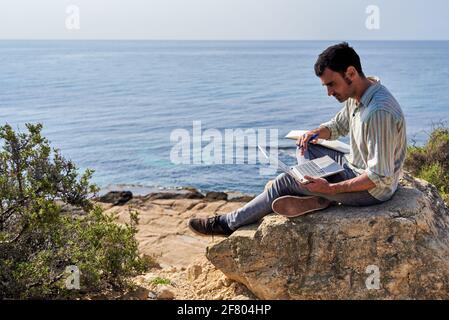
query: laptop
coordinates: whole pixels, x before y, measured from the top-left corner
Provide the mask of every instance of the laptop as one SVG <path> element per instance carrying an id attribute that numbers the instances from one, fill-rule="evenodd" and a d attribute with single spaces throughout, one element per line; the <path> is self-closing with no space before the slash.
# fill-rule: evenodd
<path id="1" fill-rule="evenodd" d="M 327 155 L 323 157 L 314 159 L 298 165 L 291 167 L 288 166 L 278 159 L 274 159 L 272 156 L 268 155 L 265 149 L 258 145 L 259 149 L 266 158 L 271 161 L 277 162 L 280 169 L 287 174 L 288 174 L 296 180 L 302 184 L 310 182 L 304 178 L 304 176 L 321 177 L 325 177 L 333 175 L 338 173 L 344 171 L 344 168 L 333 159 Z"/>

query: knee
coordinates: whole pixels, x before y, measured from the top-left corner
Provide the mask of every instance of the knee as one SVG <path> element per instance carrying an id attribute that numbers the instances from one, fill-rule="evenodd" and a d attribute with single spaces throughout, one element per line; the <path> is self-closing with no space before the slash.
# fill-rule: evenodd
<path id="1" fill-rule="evenodd" d="M 264 188 L 264 191 L 267 191 L 273 184 L 275 180 L 273 179 L 274 180 L 269 180 L 266 184 Z"/>
<path id="2" fill-rule="evenodd" d="M 271 188 L 271 187 L 277 183 L 278 185 L 280 181 L 282 184 L 283 182 L 291 177 L 284 173 L 281 174 L 280 174 L 274 179 L 269 180 L 266 184 L 264 188 L 265 192 L 266 191 Z"/>
<path id="3" fill-rule="evenodd" d="M 289 187 L 295 181 L 292 177 L 285 173 L 282 173 L 275 178 L 277 179 L 274 179 L 269 187 L 275 187 L 278 191 L 283 190 Z"/>

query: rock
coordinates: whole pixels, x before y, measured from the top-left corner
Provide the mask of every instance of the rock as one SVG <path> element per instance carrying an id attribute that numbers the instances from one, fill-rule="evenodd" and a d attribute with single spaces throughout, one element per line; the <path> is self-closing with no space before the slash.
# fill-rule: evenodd
<path id="1" fill-rule="evenodd" d="M 153 291 L 149 291 L 148 295 L 148 299 L 154 300 L 157 299 L 157 293 Z"/>
<path id="2" fill-rule="evenodd" d="M 196 292 L 200 295 L 208 295 L 216 289 L 216 284 L 214 283 L 209 283 L 205 282 L 208 284 L 206 284 L 200 289 Z"/>
<path id="3" fill-rule="evenodd" d="M 187 190 L 193 192 L 198 192 L 198 191 L 195 187 L 189 186 L 183 186 L 185 187 L 181 187 L 180 189 Z"/>
<path id="4" fill-rule="evenodd" d="M 434 186 L 406 175 L 396 193 L 390 201 L 376 206 L 360 207 L 333 206 L 321 211 L 291 219 L 276 215 L 266 216 L 260 224 L 241 228 L 225 239 L 211 244 L 207 249 L 207 258 L 228 277 L 243 284 L 259 298 L 264 299 L 449 299 L 449 210 L 442 200 Z"/>
<path id="5" fill-rule="evenodd" d="M 107 203 L 111 203 L 114 205 L 122 205 L 124 204 L 133 198 L 133 195 L 131 191 L 111 191 L 106 194 L 100 197 L 99 197 L 98 201 L 100 202 Z"/>
<path id="6" fill-rule="evenodd" d="M 220 282 L 221 282 L 223 286 L 228 287 L 232 284 L 232 280 L 227 277 L 224 274 L 220 280 Z"/>
<path id="7" fill-rule="evenodd" d="M 151 193 L 146 196 L 145 195 L 145 200 L 150 200 L 171 199 L 203 199 L 204 195 L 194 189 L 193 190 L 189 189 L 188 190 L 180 189 L 182 190 L 167 191 L 163 191 L 159 192 Z"/>
<path id="8" fill-rule="evenodd" d="M 141 276 L 142 277 L 144 282 L 147 283 L 151 283 L 153 280 L 154 279 L 158 277 L 155 273 L 147 273 Z"/>
<path id="9" fill-rule="evenodd" d="M 233 191 L 229 191 L 227 192 L 228 198 L 226 199 L 230 202 L 248 202 L 255 198 L 255 196 L 253 195 L 244 194 L 240 192 Z"/>
<path id="10" fill-rule="evenodd" d="M 233 202 L 248 202 L 254 199 L 256 197 L 248 195 L 243 195 L 245 196 L 235 197 L 233 198 L 228 200 L 228 201 Z"/>
<path id="11" fill-rule="evenodd" d="M 251 300 L 251 298 L 247 296 L 243 295 L 238 295 L 234 297 L 233 296 L 232 300 Z"/>
<path id="12" fill-rule="evenodd" d="M 205 198 L 207 200 L 217 201 L 222 200 L 227 201 L 228 197 L 228 196 L 226 193 L 222 192 L 218 192 L 210 191 L 212 192 L 207 192 Z"/>
<path id="13" fill-rule="evenodd" d="M 150 291 L 147 288 L 139 286 L 136 289 L 131 292 L 128 293 L 121 297 L 121 299 L 126 300 L 147 300 L 149 296 Z"/>
<path id="14" fill-rule="evenodd" d="M 86 215 L 86 213 L 82 208 L 68 204 L 60 200 L 56 200 L 55 202 L 60 206 L 61 210 L 61 214 L 67 214 L 72 216 L 75 215 L 82 216 Z"/>
<path id="15" fill-rule="evenodd" d="M 188 278 L 190 281 L 194 281 L 195 280 L 200 276 L 202 272 L 202 267 L 199 265 L 193 264 L 189 266 L 187 270 Z"/>
<path id="16" fill-rule="evenodd" d="M 175 273 L 179 270 L 175 267 L 174 266 L 170 267 L 169 268 L 167 271 L 170 273 Z"/>
<path id="17" fill-rule="evenodd" d="M 174 299 L 174 288 L 171 286 L 166 285 L 162 285 L 157 287 L 156 298 L 159 300 L 170 300 Z"/>

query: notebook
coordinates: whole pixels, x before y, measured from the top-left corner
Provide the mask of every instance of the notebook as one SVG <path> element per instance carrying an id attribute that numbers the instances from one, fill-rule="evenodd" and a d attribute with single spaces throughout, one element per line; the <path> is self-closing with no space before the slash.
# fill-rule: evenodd
<path id="1" fill-rule="evenodd" d="M 318 139 L 318 144 L 319 144 L 331 149 L 336 150 L 343 153 L 348 154 L 350 153 L 350 146 L 347 144 L 338 140 L 330 140 Z M 284 137 L 286 138 L 296 140 L 305 133 L 308 132 L 305 130 L 292 130 Z"/>

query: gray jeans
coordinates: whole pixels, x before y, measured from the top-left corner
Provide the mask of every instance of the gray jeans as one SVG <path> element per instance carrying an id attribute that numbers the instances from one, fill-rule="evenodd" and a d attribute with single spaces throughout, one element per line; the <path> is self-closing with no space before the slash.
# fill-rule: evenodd
<path id="1" fill-rule="evenodd" d="M 242 207 L 230 213 L 226 214 L 223 218 L 233 231 L 242 226 L 256 222 L 266 215 L 272 213 L 272 204 L 275 199 L 282 196 L 291 195 L 297 196 L 312 195 L 316 195 L 343 205 L 354 206 L 368 206 L 383 202 L 375 198 L 367 191 L 360 192 L 342 193 L 332 195 L 309 192 L 295 180 L 287 174 L 283 173 L 278 176 L 270 187 L 262 193 Z M 348 167 L 343 153 L 315 144 L 309 144 L 308 150 L 305 152 L 304 157 L 309 160 L 328 155 L 340 164 L 346 170 L 340 173 L 326 178 L 329 182 L 334 183 L 350 179 L 358 176 Z"/>

